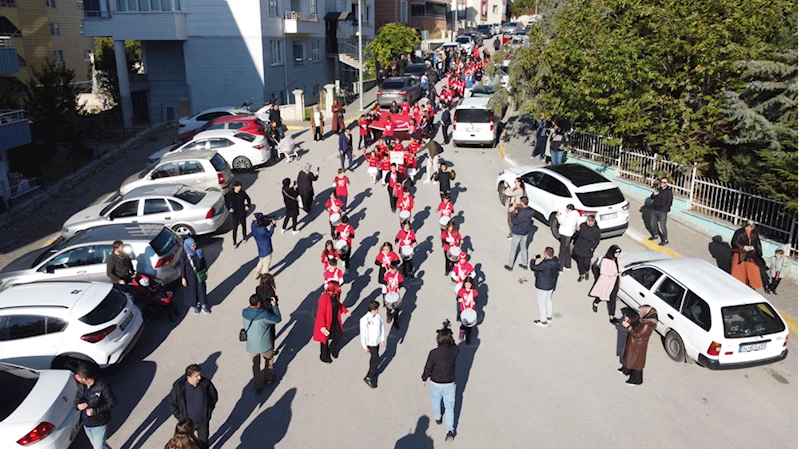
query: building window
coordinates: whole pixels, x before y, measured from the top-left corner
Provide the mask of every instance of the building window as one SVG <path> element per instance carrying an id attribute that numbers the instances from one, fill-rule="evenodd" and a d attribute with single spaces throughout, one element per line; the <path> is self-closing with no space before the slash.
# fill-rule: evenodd
<path id="1" fill-rule="evenodd" d="M 411 17 L 424 17 L 425 13 L 425 6 L 426 5 L 423 4 L 419 5 L 411 5 Z"/>
<path id="2" fill-rule="evenodd" d="M 277 0 L 268 0 L 268 15 L 271 16 L 278 16 L 278 7 Z"/>
<path id="3" fill-rule="evenodd" d="M 87 62 L 91 62 L 91 58 L 92 52 L 91 50 L 85 50 L 84 53 L 84 61 Z"/>
<path id="4" fill-rule="evenodd" d="M 271 65 L 283 65 L 283 49 L 281 41 L 274 40 L 270 41 L 271 61 Z"/>
<path id="5" fill-rule="evenodd" d="M 318 13 L 317 8 L 317 0 L 310 0 L 310 13 L 312 14 L 316 14 Z"/>
<path id="6" fill-rule="evenodd" d="M 316 84 L 313 86 L 312 95 L 314 97 L 315 97 L 319 95 L 319 86 L 320 85 Z"/>
<path id="7" fill-rule="evenodd" d="M 180 0 L 116 0 L 117 12 L 162 12 L 181 11 L 181 5 Z"/>
<path id="8" fill-rule="evenodd" d="M 16 7 L 16 0 L 0 0 L 0 7 Z"/>
<path id="9" fill-rule="evenodd" d="M 371 23 L 371 8 L 370 6 L 366 6 L 365 9 L 364 18 L 363 18 L 365 22 L 370 23 Z"/>
<path id="10" fill-rule="evenodd" d="M 499 13 L 498 12 L 498 7 L 497 5 L 493 5 L 492 9 L 492 13 L 495 14 Z"/>
<path id="11" fill-rule="evenodd" d="M 312 61 L 316 62 L 320 62 L 321 60 L 320 49 L 320 42 L 318 41 L 311 41 L 311 57 Z"/>
<path id="12" fill-rule="evenodd" d="M 60 31 L 58 23 L 49 23 L 50 31 L 51 36 L 60 36 Z"/>
<path id="13" fill-rule="evenodd" d="M 53 52 L 53 59 L 56 64 L 63 64 L 64 62 L 63 53 L 61 50 L 57 50 Z"/>
<path id="14" fill-rule="evenodd" d="M 402 0 L 400 4 L 400 22 L 405 23 L 409 22 L 408 21 L 408 3 L 406 0 Z"/>
<path id="15" fill-rule="evenodd" d="M 292 46 L 293 56 L 294 62 L 294 66 L 303 66 L 305 61 L 304 60 L 304 46 L 302 42 L 297 43 L 295 42 Z"/>
<path id="16" fill-rule="evenodd" d="M 84 4 L 83 0 L 77 0 L 77 6 L 78 10 L 83 11 L 84 11 Z"/>
<path id="17" fill-rule="evenodd" d="M 45 0 L 46 4 L 46 7 L 51 8 L 56 8 L 56 0 Z"/>

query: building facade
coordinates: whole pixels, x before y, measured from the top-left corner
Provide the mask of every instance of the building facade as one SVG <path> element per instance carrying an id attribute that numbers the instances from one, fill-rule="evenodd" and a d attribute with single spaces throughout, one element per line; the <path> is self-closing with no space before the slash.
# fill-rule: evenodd
<path id="1" fill-rule="evenodd" d="M 481 24 L 485 24 L 502 23 L 506 21 L 507 0 L 452 0 L 452 10 L 457 12 L 458 29 L 472 29 Z"/>

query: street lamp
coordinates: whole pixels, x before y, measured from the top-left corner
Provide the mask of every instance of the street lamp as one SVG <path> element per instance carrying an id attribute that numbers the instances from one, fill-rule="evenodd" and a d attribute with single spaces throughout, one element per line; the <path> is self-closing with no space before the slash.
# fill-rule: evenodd
<path id="1" fill-rule="evenodd" d="M 364 104 L 363 79 L 363 73 L 364 65 L 363 67 L 362 23 L 363 19 L 362 10 L 362 0 L 358 0 L 358 43 L 359 65 L 359 97 L 360 111 L 364 111 Z"/>

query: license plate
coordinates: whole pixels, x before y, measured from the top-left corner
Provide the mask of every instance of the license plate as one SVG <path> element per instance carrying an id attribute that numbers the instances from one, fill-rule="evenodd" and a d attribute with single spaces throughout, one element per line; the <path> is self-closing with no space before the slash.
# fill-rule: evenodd
<path id="1" fill-rule="evenodd" d="M 742 344 L 739 347 L 739 353 L 745 353 L 763 350 L 767 348 L 767 342 L 756 342 L 758 343 Z"/>
<path id="2" fill-rule="evenodd" d="M 466 130 L 468 132 L 475 132 L 478 130 L 475 128 L 471 127 L 467 127 Z"/>
<path id="3" fill-rule="evenodd" d="M 604 220 L 613 219 L 617 218 L 618 214 L 616 213 L 611 213 L 609 214 L 604 214 L 599 216 L 600 220 Z"/>
<path id="4" fill-rule="evenodd" d="M 120 324 L 120 328 L 122 331 L 126 331 L 125 330 L 132 320 L 133 318 L 133 313 L 128 313 L 121 323 Z"/>

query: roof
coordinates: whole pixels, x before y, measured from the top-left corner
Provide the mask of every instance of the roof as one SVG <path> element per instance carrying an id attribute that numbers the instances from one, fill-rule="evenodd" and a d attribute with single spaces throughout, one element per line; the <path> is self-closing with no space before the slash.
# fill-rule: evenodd
<path id="1" fill-rule="evenodd" d="M 176 184 L 155 184 L 153 185 L 148 185 L 136 188 L 127 193 L 123 198 L 128 199 L 155 195 L 158 196 L 173 196 L 182 188 L 188 188 L 187 186 Z"/>
<path id="2" fill-rule="evenodd" d="M 486 97 L 470 97 L 465 99 L 464 99 L 456 109 L 475 107 L 487 107 L 488 101 L 489 103 L 490 98 Z"/>
<path id="3" fill-rule="evenodd" d="M 144 239 L 150 240 L 158 234 L 165 227 L 161 224 L 128 223 L 130 224 L 114 224 L 92 228 L 77 233 L 76 235 L 62 243 L 63 246 L 70 246 L 78 244 L 119 240 L 126 241 Z"/>
<path id="4" fill-rule="evenodd" d="M 582 187 L 588 185 L 600 183 L 609 182 L 609 180 L 591 169 L 579 164 L 562 164 L 560 165 L 546 166 L 545 169 L 558 174 L 570 181 L 573 184 L 578 187 Z"/>
<path id="5" fill-rule="evenodd" d="M 385 79 L 384 82 L 387 81 L 397 80 L 398 81 L 408 81 L 406 80 L 413 78 L 410 76 L 397 76 L 395 77 L 390 77 Z"/>
<path id="6" fill-rule="evenodd" d="M 14 307 L 57 307 L 71 309 L 84 297 L 88 298 L 98 294 L 105 296 L 113 286 L 109 283 L 75 282 L 40 282 L 38 283 L 22 284 L 11 287 L 0 293 L 0 309 Z"/>
<path id="7" fill-rule="evenodd" d="M 194 151 L 180 152 L 175 152 L 167 153 L 160 161 L 161 163 L 166 162 L 178 161 L 191 160 L 202 159 L 206 159 L 210 160 L 218 152 L 209 150 L 192 150 Z"/>

